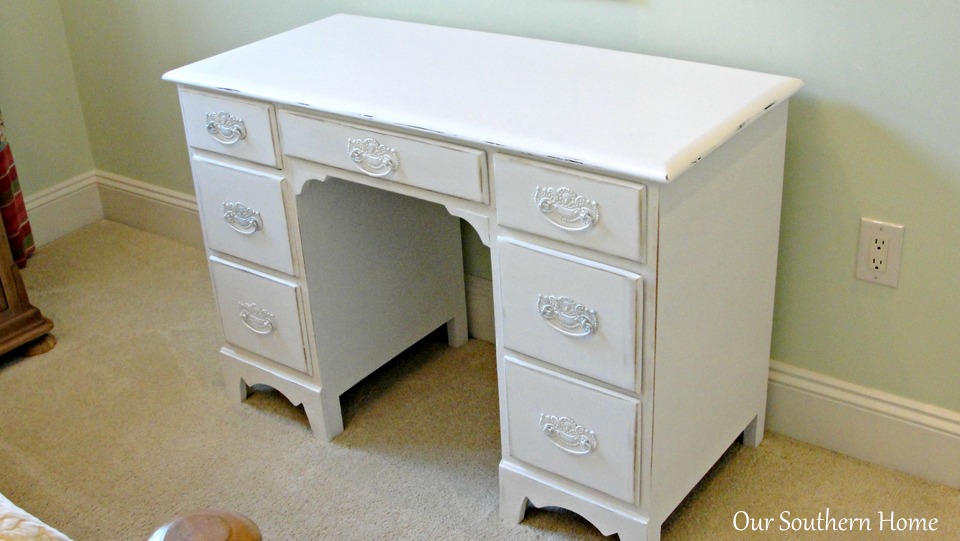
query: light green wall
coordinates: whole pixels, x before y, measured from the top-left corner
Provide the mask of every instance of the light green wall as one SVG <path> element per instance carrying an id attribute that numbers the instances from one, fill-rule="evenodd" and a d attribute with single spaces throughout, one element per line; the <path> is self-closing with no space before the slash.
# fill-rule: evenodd
<path id="1" fill-rule="evenodd" d="M 8 137 L 24 194 L 33 194 L 93 169 L 94 163 L 87 137 L 58 2 L 54 0 L 0 0 L 0 109 L 3 113 Z"/>
<path id="2" fill-rule="evenodd" d="M 808 84 L 791 103 L 776 311 L 771 356 L 784 362 L 930 404 L 960 411 L 960 160 L 960 111 L 956 97 L 960 84 L 960 3 L 950 0 L 886 1 L 784 0 L 411 0 L 300 1 L 288 0 L 61 0 L 62 15 L 96 167 L 184 192 L 192 191 L 175 90 L 159 80 L 165 70 L 340 11 L 539 37 L 759 70 L 802 78 Z M 907 225 L 899 289 L 892 289 L 853 279 L 858 221 L 863 215 Z M 487 275 L 487 253 L 474 242 L 467 241 L 470 272 Z M 50 19 L 45 34 L 60 24 Z"/>

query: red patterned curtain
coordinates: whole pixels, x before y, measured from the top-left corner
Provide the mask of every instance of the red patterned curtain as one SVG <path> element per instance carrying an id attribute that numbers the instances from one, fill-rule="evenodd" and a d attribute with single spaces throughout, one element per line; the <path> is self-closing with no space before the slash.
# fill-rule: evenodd
<path id="1" fill-rule="evenodd" d="M 9 243 L 12 255 L 14 260 L 20 268 L 25 267 L 27 258 L 35 251 L 34 241 L 19 183 L 16 169 L 10 147 L 7 143 L 4 131 L 2 113 L 0 113 L 0 214 Z"/>

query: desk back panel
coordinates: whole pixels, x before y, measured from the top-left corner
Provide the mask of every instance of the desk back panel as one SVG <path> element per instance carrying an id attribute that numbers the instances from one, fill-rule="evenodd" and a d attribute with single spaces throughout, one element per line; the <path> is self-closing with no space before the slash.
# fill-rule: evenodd
<path id="1" fill-rule="evenodd" d="M 311 316 L 314 331 L 319 369 L 323 385 L 340 394 L 434 329 L 461 315 L 466 310 L 459 220 L 451 215 L 440 205 L 330 177 L 324 180 L 308 180 L 297 200 Z"/>

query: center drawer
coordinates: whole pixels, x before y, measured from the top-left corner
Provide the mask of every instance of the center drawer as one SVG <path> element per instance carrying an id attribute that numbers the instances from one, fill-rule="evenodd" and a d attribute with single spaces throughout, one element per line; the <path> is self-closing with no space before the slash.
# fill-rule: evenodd
<path id="1" fill-rule="evenodd" d="M 478 150 L 414 138 L 354 125 L 306 116 L 288 111 L 280 111 L 278 117 L 284 144 L 284 154 L 362 174 L 478 202 L 485 202 L 484 184 L 485 153 Z"/>
<path id="2" fill-rule="evenodd" d="M 500 270 L 500 301 L 502 313 L 503 337 L 505 347 L 628 390 L 635 390 L 637 373 L 637 353 L 642 301 L 642 281 L 640 275 L 517 241 L 497 238 Z"/>

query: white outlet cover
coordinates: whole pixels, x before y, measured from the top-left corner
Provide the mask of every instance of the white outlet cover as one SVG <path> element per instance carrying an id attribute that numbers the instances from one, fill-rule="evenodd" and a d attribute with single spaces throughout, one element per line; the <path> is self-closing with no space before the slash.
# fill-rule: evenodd
<path id="1" fill-rule="evenodd" d="M 860 233 L 858 247 L 856 271 L 856 278 L 870 282 L 897 288 L 899 280 L 899 271 L 905 226 L 861 217 Z M 883 270 L 877 270 L 872 263 L 875 247 L 874 240 L 880 238 L 886 243 L 886 259 Z"/>

